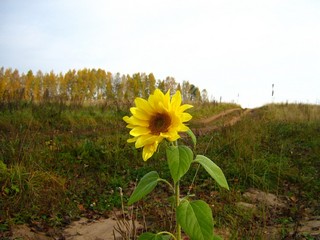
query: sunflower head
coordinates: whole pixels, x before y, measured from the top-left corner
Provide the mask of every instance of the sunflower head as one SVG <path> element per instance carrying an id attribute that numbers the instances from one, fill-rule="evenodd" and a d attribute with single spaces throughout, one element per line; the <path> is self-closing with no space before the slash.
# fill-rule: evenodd
<path id="1" fill-rule="evenodd" d="M 192 116 L 184 111 L 192 107 L 192 105 L 186 104 L 181 105 L 181 94 L 178 90 L 170 99 L 170 90 L 165 94 L 158 89 L 157 89 L 149 96 L 148 100 L 139 97 L 135 99 L 135 107 L 130 107 L 131 117 L 126 116 L 122 119 L 128 124 L 127 127 L 131 129 L 130 134 L 133 138 L 128 139 L 128 142 L 135 142 L 135 147 L 139 148 L 143 147 L 143 152 L 142 154 L 144 162 L 151 157 L 157 149 L 158 145 L 163 139 L 167 139 L 169 141 L 175 141 L 180 137 L 178 132 L 185 132 L 190 129 L 184 124 L 192 118 Z"/>

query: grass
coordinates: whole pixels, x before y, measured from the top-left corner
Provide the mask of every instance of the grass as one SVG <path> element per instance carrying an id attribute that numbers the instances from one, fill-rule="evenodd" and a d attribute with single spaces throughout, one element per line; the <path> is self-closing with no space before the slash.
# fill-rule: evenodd
<path id="1" fill-rule="evenodd" d="M 124 199 L 128 197 L 136 181 L 149 171 L 157 170 L 162 177 L 166 178 L 169 174 L 162 150 L 146 163 L 141 160 L 141 152 L 125 142 L 129 136 L 121 117 L 130 113 L 127 109 L 108 109 L 97 106 L 73 106 L 47 102 L 39 105 L 26 105 L 13 111 L 2 110 L 0 117 L 0 230 L 7 230 L 11 224 L 35 221 L 42 221 L 53 226 L 64 225 L 74 218 L 91 213 L 104 213 L 122 207 L 118 187 L 124 189 Z M 316 105 L 292 104 L 272 104 L 253 111 L 245 116 L 233 126 L 225 127 L 223 123 L 219 123 L 220 128 L 200 136 L 195 152 L 199 154 L 205 154 L 221 167 L 227 178 L 231 188 L 230 192 L 222 190 L 200 168 L 192 192 L 212 205 L 217 228 L 229 228 L 231 239 L 258 239 L 263 237 L 263 228 L 271 221 L 290 219 L 294 222 L 300 218 L 305 206 L 309 206 L 315 209 L 315 214 L 320 214 L 318 195 L 320 191 L 320 107 Z M 266 208 L 261 208 L 258 213 L 244 211 L 235 207 L 235 202 L 241 201 L 243 192 L 252 187 L 299 200 L 284 216 L 276 216 Z M 156 193 L 164 197 L 155 199 L 155 195 L 150 195 L 147 200 L 140 202 L 146 208 L 144 215 L 153 215 L 155 220 L 160 214 L 170 217 L 170 208 L 162 199 L 166 198 L 166 190 L 160 186 Z M 225 110 L 239 107 L 233 104 L 207 104 L 197 106 L 190 111 L 195 120 L 204 118 Z M 182 183 L 185 187 L 182 192 L 187 192 L 194 176 L 192 173 L 185 177 Z M 173 226 L 167 219 L 152 226 L 152 228 L 169 228 Z M 155 205 L 161 209 L 154 212 Z M 196 173 L 196 165 L 191 172 Z"/>
<path id="2" fill-rule="evenodd" d="M 2 192 L 1 215 L 10 218 L 19 212 L 19 218 L 26 221 L 31 217 L 37 217 L 37 212 L 50 217 L 56 214 L 69 214 L 73 216 L 79 215 L 83 208 L 78 206 L 89 208 L 93 202 L 97 202 L 96 208 L 100 210 L 109 209 L 118 204 L 109 193 L 115 186 L 108 184 L 124 172 L 130 156 L 135 153 L 125 142 L 126 136 L 124 127 L 118 127 L 122 123 L 120 114 L 115 116 L 110 112 L 101 112 L 99 108 L 74 109 L 70 107 L 63 106 L 62 111 L 55 111 L 61 107 L 51 104 L 43 106 L 31 106 L 14 112 L 4 111 L 0 118 L 1 140 L 0 161 L 3 167 Z M 49 204 L 53 209 L 49 208 L 42 210 L 37 208 L 42 204 Z M 130 164 L 134 166 L 135 158 L 131 158 Z M 50 196 L 57 199 L 51 203 Z M 48 195 L 43 189 L 52 193 Z"/>
<path id="3" fill-rule="evenodd" d="M 234 126 L 209 133 L 199 139 L 198 152 L 208 149 L 206 155 L 215 161 L 223 170 L 233 190 L 228 193 L 223 193 L 222 199 L 231 205 L 227 207 L 231 212 L 217 210 L 216 215 L 223 226 L 227 225 L 232 229 L 242 229 L 232 234 L 235 239 L 245 236 L 251 239 L 261 235 L 260 230 L 264 222 L 273 220 L 269 210 L 261 211 L 259 217 L 238 213 L 232 205 L 239 198 L 239 194 L 249 188 L 257 188 L 264 191 L 299 199 L 297 203 L 292 205 L 286 218 L 300 220 L 306 205 L 314 209 L 314 215 L 319 214 L 319 205 L 318 194 L 320 190 L 320 133 L 320 107 L 309 105 L 282 105 L 269 105 L 253 111 Z M 258 220 L 260 227 L 253 228 Z M 257 235 L 249 237 L 248 233 Z"/>

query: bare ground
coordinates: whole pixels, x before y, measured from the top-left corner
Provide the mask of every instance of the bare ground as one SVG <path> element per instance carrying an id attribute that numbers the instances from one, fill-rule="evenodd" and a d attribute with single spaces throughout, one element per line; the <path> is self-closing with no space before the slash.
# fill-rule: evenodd
<path id="1" fill-rule="evenodd" d="M 198 120 L 193 123 L 195 126 L 192 130 L 197 136 L 201 136 L 207 133 L 208 132 L 213 131 L 222 127 L 226 127 L 231 126 L 238 122 L 239 121 L 246 115 L 255 110 L 253 109 L 232 108 L 234 109 L 229 109 L 224 111 L 220 113 L 207 118 Z"/>
<path id="2" fill-rule="evenodd" d="M 17 225 L 12 228 L 10 235 L 12 235 L 6 239 L 19 240 L 53 240 L 51 239 L 60 240 L 112 240 L 129 239 L 129 237 L 136 236 L 137 232 L 142 228 L 142 225 L 135 221 L 130 221 L 122 219 L 115 217 L 94 219 L 82 218 L 73 222 L 64 229 L 51 229 L 39 230 L 26 224 L 22 225 Z"/>
<path id="3" fill-rule="evenodd" d="M 109 218 L 103 218 L 91 219 L 83 218 L 73 222 L 64 229 L 50 229 L 43 232 L 27 225 L 17 225 L 12 228 L 11 236 L 6 239 L 12 240 L 53 240 L 112 240 L 133 239 L 128 236 L 137 236 L 138 231 L 144 227 L 136 221 L 129 221 L 122 218 L 113 216 Z M 279 212 L 284 211 L 288 206 L 290 200 L 283 197 L 261 191 L 257 189 L 250 189 L 243 194 L 243 201 L 235 203 L 236 206 L 244 211 L 257 211 L 262 205 L 270 210 L 268 211 Z M 290 223 L 285 226 L 285 230 L 288 231 L 287 236 L 293 237 L 284 239 L 320 239 L 320 216 L 313 216 L 311 212 L 297 223 Z M 283 239 L 284 224 L 276 224 L 272 225 L 266 225 L 263 231 L 264 239 L 278 240 L 279 239 Z M 229 229 L 215 229 L 215 232 L 225 239 L 229 239 L 231 234 Z M 305 238 L 302 236 L 309 236 L 309 238 Z"/>

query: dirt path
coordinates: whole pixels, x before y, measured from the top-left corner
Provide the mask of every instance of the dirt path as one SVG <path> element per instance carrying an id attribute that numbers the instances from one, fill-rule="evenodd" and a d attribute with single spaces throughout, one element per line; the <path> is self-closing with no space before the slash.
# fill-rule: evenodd
<path id="1" fill-rule="evenodd" d="M 202 136 L 211 131 L 218 129 L 222 127 L 232 126 L 233 125 L 242 119 L 244 116 L 253 111 L 253 109 L 232 108 L 234 109 L 229 109 L 218 114 L 216 114 L 210 117 L 196 121 L 193 123 L 197 126 L 192 129 L 194 133 L 198 136 Z M 217 126 L 216 122 L 219 122 L 221 119 L 225 119 L 218 125 Z"/>
<path id="2" fill-rule="evenodd" d="M 234 109 L 229 109 L 222 112 L 218 114 L 216 114 L 210 117 L 204 119 L 200 119 L 198 122 L 203 124 L 207 124 L 216 120 L 224 116 L 234 112 L 241 111 L 242 111 L 242 108 L 232 108 Z"/>

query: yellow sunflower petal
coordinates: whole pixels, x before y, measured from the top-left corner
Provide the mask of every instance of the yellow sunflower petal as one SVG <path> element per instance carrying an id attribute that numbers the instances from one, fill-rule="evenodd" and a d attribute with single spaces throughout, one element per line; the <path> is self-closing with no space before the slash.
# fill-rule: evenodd
<path id="1" fill-rule="evenodd" d="M 156 110 L 158 110 L 158 106 L 160 102 L 163 102 L 164 96 L 164 94 L 158 89 L 157 88 L 154 92 L 154 94 L 150 95 L 148 101 L 152 107 Z"/>
<path id="2" fill-rule="evenodd" d="M 132 138 L 127 140 L 128 143 L 132 143 L 136 141 L 137 139 L 137 137 Z"/>
<path id="3" fill-rule="evenodd" d="M 157 106 L 157 101 L 155 99 L 154 95 L 150 95 L 148 99 L 148 102 L 151 108 L 155 109 L 156 112 Z"/>
<path id="4" fill-rule="evenodd" d="M 152 156 L 157 149 L 158 143 L 156 142 L 153 144 L 152 144 L 144 146 L 142 154 L 144 162 L 145 161 L 147 161 L 151 156 L 152 158 Z"/>
<path id="5" fill-rule="evenodd" d="M 157 88 L 154 92 L 154 94 L 149 96 L 149 101 L 152 107 L 153 105 L 154 109 L 159 110 L 159 107 L 162 108 L 169 110 L 170 100 L 170 89 L 165 95 L 158 89 Z"/>
<path id="6" fill-rule="evenodd" d="M 178 131 L 181 132 L 185 132 L 189 130 L 189 127 L 185 126 L 187 125 L 182 124 L 178 127 Z"/>
<path id="7" fill-rule="evenodd" d="M 170 129 L 177 127 L 182 122 L 179 116 L 177 116 L 175 112 L 171 112 L 170 115 L 171 120 L 171 124 Z"/>
<path id="8" fill-rule="evenodd" d="M 149 145 L 155 142 L 156 142 L 160 143 L 163 139 L 163 137 L 161 136 L 149 134 L 145 135 L 143 135 L 139 137 L 138 138 L 135 144 L 135 147 L 138 148 L 142 147 L 146 145 Z"/>
<path id="9" fill-rule="evenodd" d="M 155 89 L 154 93 L 153 94 L 154 96 L 162 99 L 164 97 L 164 93 L 159 89 Z"/>
<path id="10" fill-rule="evenodd" d="M 133 116 L 129 117 L 131 118 L 127 117 L 124 117 L 123 120 L 127 122 L 130 125 L 137 126 L 148 127 L 149 125 L 149 121 L 143 120 L 138 119 Z"/>
<path id="11" fill-rule="evenodd" d="M 192 119 L 192 116 L 188 113 L 182 113 L 181 120 L 182 118 L 182 122 L 186 122 Z"/>
<path id="12" fill-rule="evenodd" d="M 145 112 L 149 113 L 153 112 L 153 109 L 149 103 L 149 102 L 142 98 L 139 98 L 139 97 L 135 99 L 135 101 L 136 107 L 144 111 Z"/>
<path id="13" fill-rule="evenodd" d="M 126 124 L 126 128 L 128 128 L 132 129 L 138 126 L 132 124 L 128 124 L 127 126 Z"/>
<path id="14" fill-rule="evenodd" d="M 149 129 L 145 127 L 136 127 L 134 128 L 130 131 L 130 134 L 135 137 L 142 135 L 144 135 L 150 133 L 150 129 Z"/>
<path id="15" fill-rule="evenodd" d="M 163 105 L 165 108 L 166 109 L 169 111 L 171 103 L 170 102 L 170 90 L 168 90 L 166 94 L 164 96 L 163 101 Z"/>
<path id="16" fill-rule="evenodd" d="M 166 105 L 162 102 L 158 102 L 157 104 L 158 104 L 157 108 L 157 112 L 160 113 L 164 113 L 169 111 L 169 108 L 165 106 Z"/>
<path id="17" fill-rule="evenodd" d="M 130 123 L 128 122 L 130 119 L 130 117 L 126 116 L 124 116 L 123 119 L 125 122 Z"/>
<path id="18" fill-rule="evenodd" d="M 176 91 L 176 93 L 172 96 L 171 105 L 171 110 L 175 110 L 179 108 L 181 104 L 182 98 L 181 100 L 181 95 L 180 91 Z"/>
<path id="19" fill-rule="evenodd" d="M 180 138 L 180 135 L 176 132 L 178 131 L 173 130 L 175 131 L 169 131 L 165 133 L 161 133 L 160 135 L 170 141 L 175 141 Z"/>
<path id="20" fill-rule="evenodd" d="M 149 120 L 151 116 L 146 112 L 136 107 L 132 107 L 131 106 L 130 111 L 133 115 L 135 117 L 142 120 Z"/>
<path id="21" fill-rule="evenodd" d="M 152 158 L 153 153 L 155 153 L 153 151 L 149 151 L 149 149 L 148 149 L 145 147 L 144 146 L 142 156 L 144 161 L 147 161 L 151 156 Z"/>
<path id="22" fill-rule="evenodd" d="M 189 104 L 184 104 L 180 106 L 178 110 L 179 112 L 183 112 L 188 109 L 192 108 L 193 106 Z"/>

